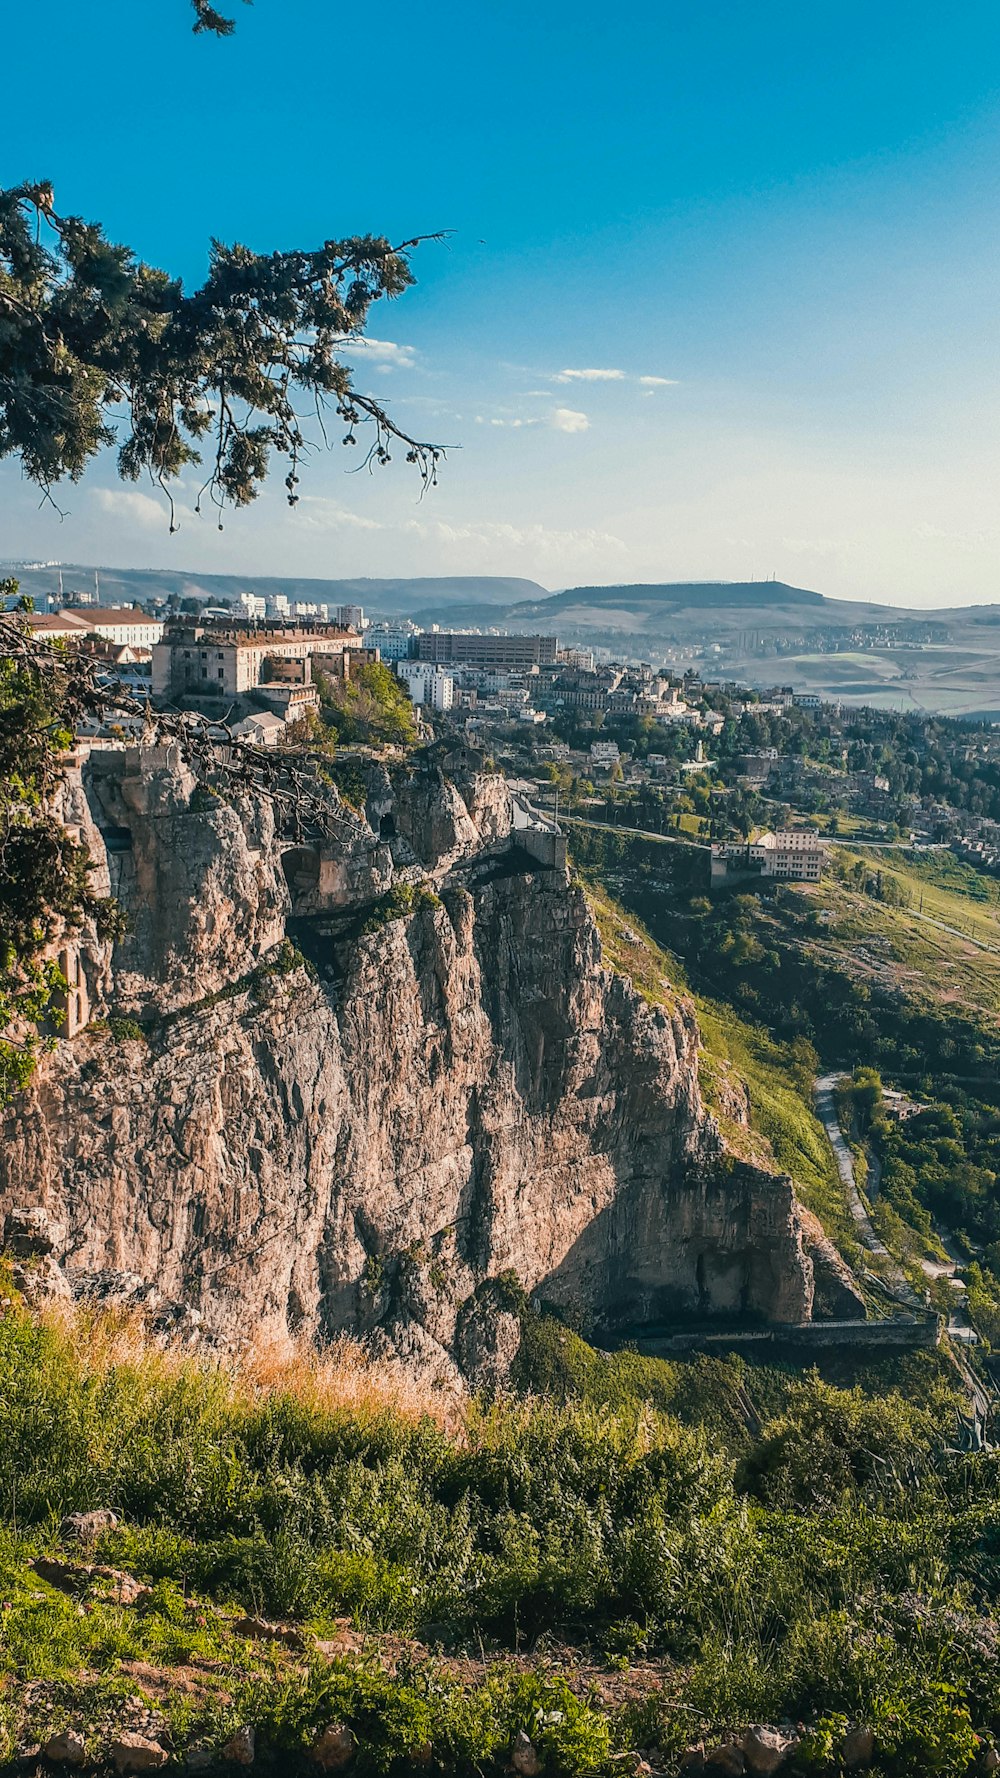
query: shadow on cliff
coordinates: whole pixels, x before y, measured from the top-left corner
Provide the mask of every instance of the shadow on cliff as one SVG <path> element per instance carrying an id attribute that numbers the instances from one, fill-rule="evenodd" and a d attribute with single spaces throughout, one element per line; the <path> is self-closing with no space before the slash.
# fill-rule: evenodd
<path id="1" fill-rule="evenodd" d="M 645 1177 L 620 1177 L 616 1198 L 584 1228 L 561 1262 L 531 1292 L 542 1304 L 581 1319 L 594 1334 L 715 1320 L 799 1325 L 810 1318 L 813 1299 L 812 1267 L 803 1252 L 792 1181 L 783 1175 L 772 1175 L 722 1154 L 683 1159 L 672 1177 L 656 1183 Z"/>

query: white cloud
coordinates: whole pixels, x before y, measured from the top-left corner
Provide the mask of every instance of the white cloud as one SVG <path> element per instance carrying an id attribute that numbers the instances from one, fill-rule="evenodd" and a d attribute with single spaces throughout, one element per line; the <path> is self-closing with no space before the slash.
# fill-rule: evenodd
<path id="1" fill-rule="evenodd" d="M 483 415 L 475 416 L 477 424 L 488 424 L 496 428 L 519 429 L 538 426 L 542 423 L 540 417 L 491 417 L 488 422 Z"/>
<path id="2" fill-rule="evenodd" d="M 140 492 L 121 489 L 93 488 L 89 493 L 102 513 L 119 520 L 123 520 L 149 528 L 166 529 L 169 525 L 169 506 L 166 500 L 158 500 Z"/>
<path id="3" fill-rule="evenodd" d="M 620 369 L 608 369 L 585 368 L 581 369 L 565 369 L 556 375 L 554 380 L 561 383 L 576 381 L 595 382 L 622 381 L 626 380 L 626 373 Z"/>
<path id="4" fill-rule="evenodd" d="M 416 349 L 409 345 L 373 338 L 369 336 L 357 336 L 345 341 L 345 349 L 353 353 L 360 352 L 374 360 L 382 370 L 397 368 L 413 368 L 417 359 Z"/>
<path id="5" fill-rule="evenodd" d="M 564 407 L 560 407 L 553 410 L 550 419 L 550 424 L 554 429 L 567 433 L 576 433 L 585 431 L 589 428 L 590 422 L 588 416 L 584 413 Z"/>
<path id="6" fill-rule="evenodd" d="M 677 379 L 670 379 L 653 375 L 642 375 L 637 378 L 640 385 L 646 388 L 665 387 L 677 386 Z"/>
<path id="7" fill-rule="evenodd" d="M 558 564 L 570 557 L 618 557 L 628 549 L 624 541 L 615 535 L 588 528 L 573 530 L 556 530 L 537 523 L 522 527 L 503 522 L 487 522 L 476 524 L 451 524 L 439 520 L 411 519 L 402 529 L 426 542 L 438 543 L 461 551 L 463 560 L 470 561 L 479 558 L 496 565 L 499 551 L 525 552 L 533 558 Z"/>
<path id="8" fill-rule="evenodd" d="M 340 506 L 337 502 L 324 497 L 306 495 L 301 498 L 301 518 L 310 528 L 325 530 L 351 529 L 367 531 L 381 531 L 387 528 L 380 522 Z"/>

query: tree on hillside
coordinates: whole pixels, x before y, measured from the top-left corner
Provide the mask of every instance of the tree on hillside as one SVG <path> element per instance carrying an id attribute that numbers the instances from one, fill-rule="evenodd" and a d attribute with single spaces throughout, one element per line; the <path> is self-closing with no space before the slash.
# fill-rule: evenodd
<path id="1" fill-rule="evenodd" d="M 59 932 L 78 924 L 87 909 L 98 910 L 87 878 L 88 854 L 50 817 L 50 803 L 67 749 L 72 745 L 74 719 L 81 714 L 70 664 L 52 649 L 48 672 L 40 671 L 26 651 L 0 653 L 0 1105 L 29 1078 L 41 1042 L 39 1025 L 56 1016 L 59 992 L 66 985 L 46 947 Z M 16 593 L 16 583 L 0 581 L 0 596 Z M 3 620 L 3 627 L 9 632 L 12 620 Z"/>
<path id="2" fill-rule="evenodd" d="M 138 260 L 130 248 L 110 242 L 99 225 L 57 215 L 51 186 L 41 182 L 0 191 L 0 457 L 15 456 L 48 499 L 61 479 L 77 480 L 99 451 L 117 442 L 119 474 L 132 482 L 145 473 L 164 491 L 184 471 L 208 456 L 201 493 L 219 510 L 247 505 L 259 493 L 275 452 L 285 459 L 288 504 L 297 504 L 300 467 L 314 446 L 304 412 L 324 439 L 323 410 L 331 409 L 346 428 L 342 443 L 355 446 L 361 426 L 370 426 L 367 464 L 388 464 L 396 444 L 427 486 L 435 481 L 441 449 L 404 433 L 376 399 L 360 391 L 339 353 L 361 337 L 374 301 L 399 295 L 413 282 L 408 259 L 420 237 L 396 245 L 375 236 L 326 241 L 317 249 L 257 254 L 243 246 L 212 243 L 208 279 L 188 294 L 179 280 Z"/>
<path id="3" fill-rule="evenodd" d="M 315 676 L 320 695 L 323 720 L 339 740 L 346 743 L 380 741 L 406 746 L 414 744 L 417 734 L 413 704 L 404 686 L 383 662 L 367 662 L 347 679 L 339 680 L 317 672 Z"/>

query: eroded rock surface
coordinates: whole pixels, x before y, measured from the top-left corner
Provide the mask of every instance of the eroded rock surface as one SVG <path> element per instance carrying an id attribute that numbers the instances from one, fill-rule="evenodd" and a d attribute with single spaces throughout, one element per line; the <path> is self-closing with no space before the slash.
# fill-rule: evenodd
<path id="1" fill-rule="evenodd" d="M 748 1312 L 791 1323 L 810 1317 L 814 1284 L 791 1180 L 728 1158 L 699 1097 L 695 1016 L 682 1001 L 672 1013 L 652 1007 L 601 962 L 599 938 L 584 897 L 561 869 L 542 869 L 513 842 L 507 787 L 474 759 L 427 757 L 413 769 L 370 767 L 366 812 L 340 807 L 335 841 L 279 832 L 270 804 L 212 797 L 168 749 L 93 754 L 66 802 L 130 928 L 113 946 L 90 934 L 78 956 L 90 1022 L 54 1050 L 8 1120 L 0 1153 L 0 1207 L 38 1206 L 61 1231 L 57 1258 L 79 1292 L 125 1275 L 133 1292 L 154 1284 L 158 1301 L 187 1305 L 208 1333 L 361 1331 L 447 1375 L 458 1362 L 488 1381 L 509 1365 L 517 1332 L 476 1295 L 507 1272 L 535 1296 L 578 1311 L 590 1325 L 622 1328 L 693 1312 Z M 386 891 L 406 883 L 419 889 L 413 912 L 387 906 Z M 310 966 L 289 955 L 286 933 L 302 947 Z"/>

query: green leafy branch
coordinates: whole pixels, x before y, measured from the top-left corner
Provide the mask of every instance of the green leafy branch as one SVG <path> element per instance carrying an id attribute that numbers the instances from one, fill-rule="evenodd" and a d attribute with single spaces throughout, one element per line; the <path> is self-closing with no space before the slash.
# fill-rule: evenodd
<path id="1" fill-rule="evenodd" d="M 269 472 L 273 452 L 286 459 L 285 488 L 289 505 L 298 504 L 299 469 L 316 444 L 306 435 L 303 411 L 310 413 L 325 441 L 324 412 L 331 409 L 345 425 L 344 445 L 357 445 L 359 429 L 370 427 L 366 465 L 387 465 L 398 445 L 426 488 L 434 483 L 443 448 L 405 433 L 376 399 L 360 390 L 338 354 L 360 340 L 373 302 L 398 296 L 413 282 L 408 256 L 428 236 L 394 244 L 376 235 L 326 241 L 317 249 L 258 254 L 243 246 L 212 241 L 208 279 L 188 294 L 179 280 L 138 260 L 128 247 L 109 241 L 99 225 L 56 214 L 51 184 L 40 182 L 0 191 L 0 458 L 14 455 L 48 500 L 62 479 L 76 481 L 99 451 L 117 443 L 119 475 L 133 482 L 146 473 L 169 498 L 171 530 L 176 528 L 169 484 L 208 456 L 197 511 L 206 496 L 221 515 L 226 506 L 244 507 L 257 496 Z"/>

